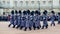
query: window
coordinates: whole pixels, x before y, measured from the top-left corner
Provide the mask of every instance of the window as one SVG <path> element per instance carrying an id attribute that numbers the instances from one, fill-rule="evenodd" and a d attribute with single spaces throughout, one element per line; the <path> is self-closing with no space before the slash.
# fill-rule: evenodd
<path id="1" fill-rule="evenodd" d="M 17 1 L 14 1 L 15 7 L 17 7 Z"/>
<path id="2" fill-rule="evenodd" d="M 31 1 L 32 4 L 34 4 L 34 1 Z"/>
<path id="3" fill-rule="evenodd" d="M 46 1 L 43 1 L 43 4 L 46 4 Z"/>
<path id="4" fill-rule="evenodd" d="M 60 6 L 60 2 L 59 0 L 59 4 Z"/>
<path id="5" fill-rule="evenodd" d="M 7 3 L 8 4 L 10 4 L 9 0 Z"/>
<path id="6" fill-rule="evenodd" d="M 3 6 L 5 6 L 6 5 L 4 0 L 3 2 Z"/>
<path id="7" fill-rule="evenodd" d="M 20 4 L 23 4 L 23 1 L 20 1 Z"/>
<path id="8" fill-rule="evenodd" d="M 38 5 L 37 7 L 40 8 L 40 1 L 37 1 Z"/>
<path id="9" fill-rule="evenodd" d="M 1 7 L 1 3 L 0 1 L 0 5 Z"/>
<path id="10" fill-rule="evenodd" d="M 1 6 L 1 1 L 0 4 Z"/>
<path id="11" fill-rule="evenodd" d="M 40 1 L 36 1 L 39 3 L 40 3 Z"/>
<path id="12" fill-rule="evenodd" d="M 40 1 L 37 1 L 38 5 L 40 5 Z"/>
<path id="13" fill-rule="evenodd" d="M 28 7 L 28 1 L 26 1 L 26 5 L 24 6 Z"/>
<path id="14" fill-rule="evenodd" d="M 5 1 L 3 1 L 3 4 L 5 4 Z"/>
<path id="15" fill-rule="evenodd" d="M 35 4 L 34 5 L 34 1 L 31 1 L 31 7 L 33 8 Z"/>
<path id="16" fill-rule="evenodd" d="M 26 5 L 28 5 L 28 1 L 26 1 Z"/>
<path id="17" fill-rule="evenodd" d="M 52 1 L 49 1 L 49 4 L 52 4 Z"/>
<path id="18" fill-rule="evenodd" d="M 23 1 L 20 1 L 20 6 L 24 5 L 23 4 Z"/>
<path id="19" fill-rule="evenodd" d="M 34 6 L 34 1 L 31 1 L 31 5 Z"/>
<path id="20" fill-rule="evenodd" d="M 0 3 L 1 5 L 1 1 Z"/>
<path id="21" fill-rule="evenodd" d="M 8 0 L 7 5 L 8 6 L 10 6 L 10 2 Z"/>

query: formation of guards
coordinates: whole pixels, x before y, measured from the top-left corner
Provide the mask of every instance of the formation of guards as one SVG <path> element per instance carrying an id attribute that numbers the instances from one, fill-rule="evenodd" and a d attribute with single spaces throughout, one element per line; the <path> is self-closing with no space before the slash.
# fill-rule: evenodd
<path id="1" fill-rule="evenodd" d="M 51 11 L 51 15 L 48 16 L 47 13 L 48 13 L 47 10 L 44 10 L 43 14 L 41 15 L 40 11 L 36 10 L 37 11 L 24 10 L 23 13 L 20 9 L 19 11 L 15 10 L 16 11 L 12 10 L 11 12 L 10 19 L 10 24 L 8 26 L 9 28 L 12 24 L 14 29 L 16 26 L 17 30 L 19 28 L 21 31 L 24 27 L 24 31 L 28 30 L 27 29 L 31 30 L 34 29 L 34 30 L 38 29 L 42 29 L 46 28 L 47 30 L 48 26 L 48 22 L 47 22 L 49 17 L 50 17 L 51 25 L 52 27 L 52 25 L 55 26 L 55 21 L 54 23 L 56 16 L 54 11 Z M 58 21 L 58 24 L 60 24 L 60 11 L 57 16 L 59 17 L 57 17 Z M 41 22 L 40 24 L 41 21 L 41 17 L 43 21 L 43 25 L 41 27 Z"/>

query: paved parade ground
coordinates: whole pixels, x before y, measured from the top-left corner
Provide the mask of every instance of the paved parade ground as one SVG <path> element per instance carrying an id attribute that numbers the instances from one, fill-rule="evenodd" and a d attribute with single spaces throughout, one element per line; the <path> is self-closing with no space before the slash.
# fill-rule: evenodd
<path id="1" fill-rule="evenodd" d="M 55 28 L 53 25 L 51 28 L 50 23 L 49 21 L 49 27 L 50 28 L 46 29 L 34 30 L 28 31 L 30 30 L 26 31 L 17 29 L 16 28 L 8 27 L 9 22 L 2 22 L 1 20 L 0 25 L 0 34 L 60 34 L 60 25 L 57 24 L 57 22 L 55 22 L 56 24 Z M 41 21 L 41 23 L 42 23 L 42 22 Z"/>

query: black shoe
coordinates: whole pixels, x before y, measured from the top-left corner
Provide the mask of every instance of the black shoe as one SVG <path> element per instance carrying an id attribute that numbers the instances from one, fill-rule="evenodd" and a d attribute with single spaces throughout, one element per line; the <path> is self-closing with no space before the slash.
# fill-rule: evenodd
<path id="1" fill-rule="evenodd" d="M 23 28 L 23 26 L 21 26 L 20 29 L 21 31 Z"/>
<path id="2" fill-rule="evenodd" d="M 16 27 L 17 30 L 19 27 Z"/>
<path id="3" fill-rule="evenodd" d="M 18 26 L 15 28 L 18 29 L 20 27 Z"/>
<path id="4" fill-rule="evenodd" d="M 60 24 L 59 22 L 58 24 Z"/>
<path id="5" fill-rule="evenodd" d="M 45 28 L 40 28 L 43 29 Z"/>
<path id="6" fill-rule="evenodd" d="M 55 24 L 54 25 L 55 27 Z"/>
<path id="7" fill-rule="evenodd" d="M 10 24 L 7 26 L 10 27 L 12 25 Z"/>
<path id="8" fill-rule="evenodd" d="M 22 30 L 21 26 L 20 29 L 21 30 Z"/>
<path id="9" fill-rule="evenodd" d="M 59 24 L 59 23 L 58 22 L 58 24 Z"/>
<path id="10" fill-rule="evenodd" d="M 24 31 L 26 31 L 25 28 Z"/>
<path id="11" fill-rule="evenodd" d="M 30 30 L 32 30 L 30 26 L 29 29 Z"/>
<path id="12" fill-rule="evenodd" d="M 26 29 L 23 30 L 26 31 Z"/>
<path id="13" fill-rule="evenodd" d="M 15 25 L 12 27 L 15 28 Z"/>
<path id="14" fill-rule="evenodd" d="M 44 27 L 43 25 L 41 29 L 44 29 Z"/>
<path id="15" fill-rule="evenodd" d="M 26 28 L 23 30 L 26 31 L 28 29 Z"/>
<path id="16" fill-rule="evenodd" d="M 37 27 L 38 31 L 40 28 L 41 27 Z"/>
<path id="17" fill-rule="evenodd" d="M 40 27 L 41 29 L 41 26 Z"/>
<path id="18" fill-rule="evenodd" d="M 60 21 L 58 21 L 58 24 L 60 24 Z"/>
<path id="19" fill-rule="evenodd" d="M 52 27 L 52 24 L 51 25 Z"/>
<path id="20" fill-rule="evenodd" d="M 36 28 L 37 27 L 33 26 L 33 29 L 36 30 Z"/>
<path id="21" fill-rule="evenodd" d="M 36 28 L 33 29 L 36 30 Z"/>
<path id="22" fill-rule="evenodd" d="M 46 26 L 46 30 L 48 27 L 49 26 Z"/>

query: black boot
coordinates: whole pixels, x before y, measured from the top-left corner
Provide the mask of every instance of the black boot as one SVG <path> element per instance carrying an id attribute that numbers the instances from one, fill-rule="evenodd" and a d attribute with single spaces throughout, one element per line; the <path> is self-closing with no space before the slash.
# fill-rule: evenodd
<path id="1" fill-rule="evenodd" d="M 52 27 L 52 24 L 51 25 Z"/>
<path id="2" fill-rule="evenodd" d="M 40 29 L 39 25 L 37 28 L 38 29 Z"/>
<path id="3" fill-rule="evenodd" d="M 7 26 L 10 27 L 12 25 L 10 24 Z"/>
<path id="4" fill-rule="evenodd" d="M 16 27 L 17 30 L 20 26 L 19 25 Z"/>
<path id="5" fill-rule="evenodd" d="M 44 29 L 44 25 L 43 25 L 41 29 Z"/>
<path id="6" fill-rule="evenodd" d="M 35 31 L 36 29 L 35 25 L 34 27 L 33 27 Z"/>
<path id="7" fill-rule="evenodd" d="M 29 29 L 30 30 L 32 30 L 30 26 Z"/>
<path id="8" fill-rule="evenodd" d="M 36 29 L 35 24 L 33 24 L 34 31 Z"/>
<path id="9" fill-rule="evenodd" d="M 55 22 L 53 25 L 55 26 Z"/>
<path id="10" fill-rule="evenodd" d="M 15 25 L 13 25 L 13 28 L 15 28 Z"/>
<path id="11" fill-rule="evenodd" d="M 20 29 L 21 31 L 23 28 L 23 26 L 21 26 Z"/>
<path id="12" fill-rule="evenodd" d="M 41 24 L 39 27 L 41 28 Z"/>
<path id="13" fill-rule="evenodd" d="M 58 24 L 60 24 L 60 21 L 58 21 Z"/>
<path id="14" fill-rule="evenodd" d="M 27 27 L 25 27 L 24 31 L 28 30 L 27 29 Z"/>
<path id="15" fill-rule="evenodd" d="M 46 30 L 48 27 L 48 25 L 46 25 Z"/>

